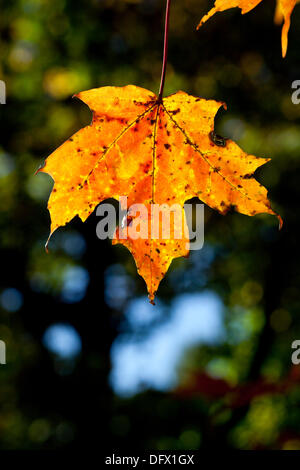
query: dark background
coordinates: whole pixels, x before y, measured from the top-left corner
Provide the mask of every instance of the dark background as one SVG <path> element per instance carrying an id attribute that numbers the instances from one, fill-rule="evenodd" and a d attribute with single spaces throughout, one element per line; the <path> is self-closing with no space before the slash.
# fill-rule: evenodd
<path id="1" fill-rule="evenodd" d="M 280 29 L 273 21 L 275 2 L 265 0 L 251 12 L 242 16 L 237 9 L 218 14 L 197 32 L 196 24 L 213 3 L 203 0 L 173 0 L 170 22 L 170 49 L 165 95 L 181 90 L 203 97 L 228 102 L 228 112 L 221 111 L 216 120 L 216 132 L 234 139 L 246 152 L 273 159 L 256 173 L 257 179 L 268 188 L 273 207 L 285 220 L 280 232 L 276 218 L 266 215 L 250 217 L 231 212 L 225 218 L 205 206 L 205 244 L 204 249 L 174 263 L 158 290 L 158 306 L 148 305 L 144 281 L 138 276 L 130 252 L 96 238 L 96 216 L 92 215 L 85 224 L 76 219 L 53 235 L 48 256 L 43 249 L 49 230 L 49 216 L 46 207 L 52 183 L 49 176 L 33 174 L 43 159 L 72 134 L 91 121 L 89 108 L 70 97 L 81 90 L 109 85 L 133 84 L 157 91 L 160 78 L 164 5 L 163 0 L 1 0 L 0 31 L 0 78 L 7 83 L 7 104 L 0 107 L 0 230 L 1 248 L 0 337 L 7 346 L 7 365 L 0 365 L 0 449 L 74 449 L 91 447 L 140 450 L 145 449 L 300 449 L 300 366 L 293 366 L 291 360 L 291 342 L 300 338 L 299 200 L 300 190 L 300 107 L 291 103 L 291 83 L 300 77 L 300 10 L 297 5 L 293 14 L 286 60 L 281 58 Z M 151 347 L 145 362 L 139 365 L 140 347 L 171 323 L 176 307 L 187 329 L 195 313 L 203 316 L 212 339 L 192 341 L 169 367 L 174 367 L 175 379 L 162 385 L 166 372 L 164 344 L 171 341 L 168 333 L 155 349 L 156 359 L 162 357 L 151 374 Z M 221 337 L 216 339 L 207 294 L 220 302 Z M 130 366 L 141 378 L 126 390 Z M 135 352 L 126 359 L 122 352 L 122 343 L 129 348 L 133 343 Z M 113 352 L 119 347 L 119 366 Z M 170 358 L 175 357 L 177 348 L 175 341 Z M 174 339 L 183 332 L 175 326 Z"/>

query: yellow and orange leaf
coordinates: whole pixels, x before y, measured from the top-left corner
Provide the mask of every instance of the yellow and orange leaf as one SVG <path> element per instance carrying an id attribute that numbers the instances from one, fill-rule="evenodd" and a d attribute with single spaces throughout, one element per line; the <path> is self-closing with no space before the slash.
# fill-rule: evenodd
<path id="1" fill-rule="evenodd" d="M 275 214 L 267 198 L 267 190 L 252 177 L 255 170 L 269 160 L 244 153 L 232 140 L 227 140 L 225 146 L 221 147 L 215 144 L 209 136 L 214 129 L 214 117 L 223 103 L 195 97 L 180 91 L 160 101 L 155 94 L 145 89 L 130 85 L 123 87 L 105 87 L 82 92 L 77 95 L 93 112 L 93 122 L 75 134 L 48 157 L 43 168 L 39 170 L 51 175 L 55 183 L 48 204 L 51 217 L 51 234 L 59 227 L 71 221 L 77 214 L 84 222 L 99 203 L 108 198 L 119 199 L 126 195 L 129 205 L 141 203 L 150 209 L 153 204 L 178 204 L 183 207 L 186 200 L 197 197 L 212 208 L 224 214 L 231 208 L 250 216 L 260 213 Z M 162 238 L 152 239 L 151 234 L 145 239 L 133 239 L 120 236 L 121 227 L 116 231 L 114 243 L 123 243 L 133 254 L 139 273 L 146 282 L 150 300 L 153 300 L 159 284 L 174 258 L 188 255 L 188 238 L 176 239 L 172 231 L 168 240 Z M 150 225 L 143 215 L 138 215 L 138 223 Z M 186 222 L 183 209 L 184 229 Z"/>
<path id="2" fill-rule="evenodd" d="M 286 56 L 288 41 L 288 34 L 290 26 L 290 20 L 292 12 L 298 0 L 277 0 L 275 16 L 275 23 L 279 24 L 283 22 L 281 42 L 282 42 L 282 56 L 285 57 Z M 241 9 L 241 13 L 243 14 L 247 13 L 256 7 L 263 0 L 216 0 L 214 6 L 201 20 L 196 29 L 198 29 L 210 18 L 217 12 L 224 11 L 231 8 L 238 7 Z"/>

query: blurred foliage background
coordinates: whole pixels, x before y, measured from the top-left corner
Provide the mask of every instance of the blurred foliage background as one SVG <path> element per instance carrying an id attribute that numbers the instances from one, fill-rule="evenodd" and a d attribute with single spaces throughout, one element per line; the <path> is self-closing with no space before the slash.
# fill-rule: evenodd
<path id="1" fill-rule="evenodd" d="M 246 152 L 273 159 L 257 172 L 257 179 L 267 186 L 274 209 L 281 213 L 285 225 L 279 233 L 276 218 L 265 215 L 251 218 L 233 212 L 224 217 L 205 207 L 205 248 L 191 253 L 190 259 L 176 260 L 159 288 L 157 307 L 148 304 L 144 283 L 139 277 L 129 251 L 96 238 L 97 217 L 93 214 L 84 225 L 76 219 L 53 236 L 48 256 L 43 249 L 49 230 L 49 216 L 46 206 L 52 183 L 50 176 L 33 174 L 43 159 L 72 134 L 92 120 L 88 107 L 70 97 L 81 90 L 109 85 L 133 84 L 157 91 L 160 77 L 165 1 L 161 0 L 0 0 L 0 78 L 7 84 L 7 104 L 0 106 L 0 230 L 1 248 L 0 339 L 6 342 L 8 364 L 0 366 L 0 449 L 74 449 L 79 447 L 153 449 L 300 449 L 300 366 L 291 365 L 291 341 L 300 338 L 299 200 L 300 190 L 300 105 L 291 104 L 291 82 L 300 78 L 300 8 L 293 12 L 287 59 L 281 59 L 280 27 L 273 24 L 275 1 L 266 0 L 243 17 L 237 9 L 218 14 L 197 33 L 196 24 L 213 3 L 209 0 L 173 0 L 170 23 L 170 49 L 165 95 L 181 89 L 189 93 L 228 102 L 228 112 L 220 111 L 215 122 L 217 133 L 234 139 Z"/>

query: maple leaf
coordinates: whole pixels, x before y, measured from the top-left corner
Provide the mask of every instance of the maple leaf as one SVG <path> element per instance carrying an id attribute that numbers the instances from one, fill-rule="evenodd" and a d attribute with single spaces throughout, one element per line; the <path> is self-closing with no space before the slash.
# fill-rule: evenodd
<path id="1" fill-rule="evenodd" d="M 248 155 L 229 139 L 221 143 L 214 139 L 214 116 L 224 103 L 197 98 L 180 91 L 160 101 L 154 93 L 145 89 L 130 85 L 123 87 L 105 87 L 82 92 L 76 96 L 86 103 L 93 112 L 92 123 L 75 134 L 48 157 L 44 166 L 38 170 L 50 174 L 55 182 L 48 204 L 51 217 L 51 234 L 59 227 L 71 221 L 77 214 L 84 222 L 99 203 L 108 198 L 120 199 L 126 195 L 129 206 L 140 202 L 149 208 L 155 204 L 179 204 L 182 208 L 186 200 L 197 197 L 206 204 L 224 214 L 232 207 L 242 214 L 251 215 L 262 213 L 275 214 L 267 198 L 267 190 L 252 177 L 255 170 L 269 160 Z M 139 274 L 143 277 L 147 285 L 150 301 L 154 299 L 158 286 L 174 258 L 188 255 L 188 238 L 176 239 L 172 231 L 167 241 L 160 236 L 153 240 L 150 235 L 144 239 L 122 238 L 122 227 L 118 228 L 113 242 L 125 245 L 133 254 Z M 147 223 L 151 217 L 150 210 L 147 215 L 135 215 L 141 225 Z M 183 209 L 182 225 L 187 227 Z"/>
<path id="2" fill-rule="evenodd" d="M 290 26 L 290 20 L 292 12 L 298 0 L 277 0 L 275 16 L 275 23 L 278 24 L 283 23 L 281 40 L 282 44 L 282 56 L 285 57 L 286 56 L 288 41 L 288 34 Z M 214 6 L 201 20 L 196 29 L 198 29 L 210 18 L 217 12 L 224 11 L 231 8 L 238 7 L 241 9 L 241 13 L 243 14 L 247 13 L 256 7 L 263 0 L 216 0 Z"/>

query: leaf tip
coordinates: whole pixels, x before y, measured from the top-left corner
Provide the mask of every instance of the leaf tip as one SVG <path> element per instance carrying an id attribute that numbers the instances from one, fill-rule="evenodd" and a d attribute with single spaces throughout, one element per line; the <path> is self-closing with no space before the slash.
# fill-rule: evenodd
<path id="1" fill-rule="evenodd" d="M 46 164 L 45 160 L 43 163 L 41 163 L 35 172 L 34 175 L 36 175 L 41 171 L 42 171 Z"/>
<path id="2" fill-rule="evenodd" d="M 156 292 L 158 291 L 148 291 L 148 296 L 150 304 L 154 306 L 156 305 L 154 300 L 155 298 Z"/>
<path id="3" fill-rule="evenodd" d="M 49 247 L 48 249 L 49 243 L 49 242 L 53 234 L 58 227 L 57 225 L 54 229 L 51 229 L 51 231 L 45 244 L 45 250 L 48 255 L 49 252 Z"/>
<path id="4" fill-rule="evenodd" d="M 84 101 L 82 97 L 82 92 L 78 92 L 80 93 L 76 93 L 72 95 L 72 99 L 76 99 L 80 101 L 84 102 Z"/>

